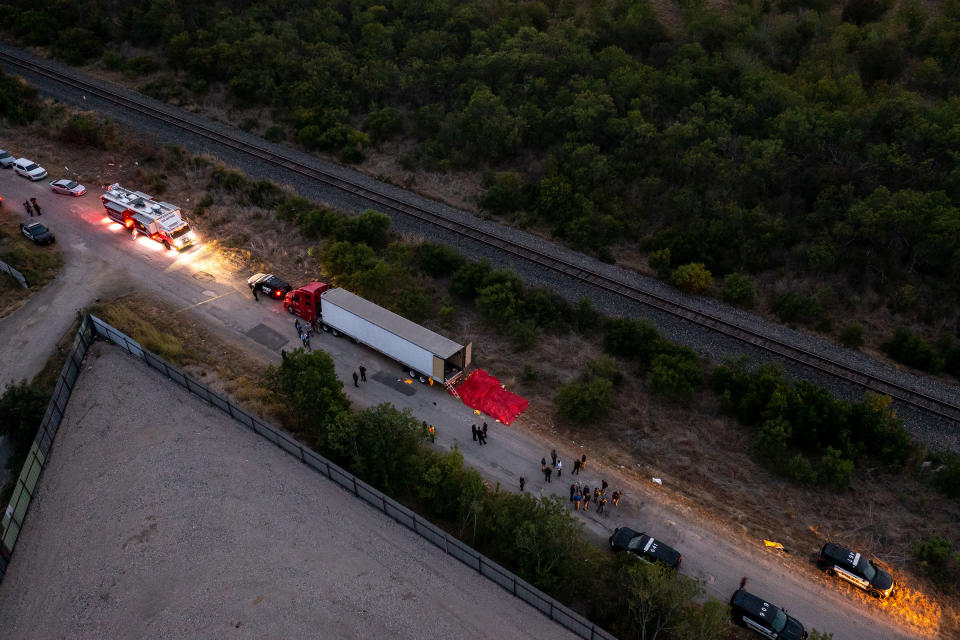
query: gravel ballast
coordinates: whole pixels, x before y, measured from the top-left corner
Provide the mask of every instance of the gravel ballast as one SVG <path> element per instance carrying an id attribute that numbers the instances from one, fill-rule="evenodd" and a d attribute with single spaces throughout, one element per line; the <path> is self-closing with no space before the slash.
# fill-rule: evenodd
<path id="1" fill-rule="evenodd" d="M 0 637 L 23 640 L 57 638 L 535 638 L 575 638 L 545 616 L 213 408 L 114 347 L 97 342 L 88 355 L 0 593 Z"/>

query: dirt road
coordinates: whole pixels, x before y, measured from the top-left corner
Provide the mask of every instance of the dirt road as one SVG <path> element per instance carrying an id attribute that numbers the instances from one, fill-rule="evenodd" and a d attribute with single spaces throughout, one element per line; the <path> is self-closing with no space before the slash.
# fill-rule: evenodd
<path id="1" fill-rule="evenodd" d="M 3 383 L 34 375 L 52 351 L 54 338 L 67 329 L 78 308 L 95 299 L 134 290 L 163 299 L 186 318 L 199 319 L 209 330 L 242 346 L 250 355 L 279 362 L 279 350 L 299 347 L 291 317 L 273 300 L 254 301 L 244 281 L 249 274 L 226 266 L 202 244 L 182 254 L 167 252 L 150 239 L 131 240 L 129 234 L 106 220 L 95 184 L 82 199 L 50 194 L 45 181 L 32 184 L 8 171 L 0 172 L 0 191 L 7 201 L 18 202 L 35 195 L 44 209 L 43 221 L 55 232 L 64 255 L 65 271 L 55 282 L 13 315 L 0 321 L 0 367 Z M 742 576 L 750 577 L 750 590 L 787 609 L 808 627 L 835 633 L 835 640 L 865 640 L 922 637 L 904 632 L 879 611 L 845 594 L 837 585 L 824 586 L 763 550 L 758 541 L 742 541 L 671 499 L 670 488 L 629 480 L 627 475 L 592 464 L 581 478 L 593 487 L 603 476 L 614 488 L 622 487 L 627 495 L 619 510 L 606 517 L 590 514 L 583 520 L 588 531 L 597 538 L 606 538 L 615 526 L 624 525 L 656 535 L 684 554 L 683 573 L 704 579 L 709 595 L 727 601 Z M 526 476 L 528 492 L 567 494 L 573 451 L 540 439 L 537 434 L 492 423 L 488 447 L 477 447 L 470 437 L 470 424 L 481 418 L 440 389 L 403 383 L 399 366 L 349 341 L 325 335 L 315 337 L 312 346 L 331 353 L 348 395 L 359 406 L 387 402 L 406 408 L 438 427 L 437 447 L 459 446 L 468 462 L 494 483 L 516 490 L 520 475 Z M 545 485 L 538 464 L 556 446 L 566 469 L 563 477 Z M 350 374 L 362 364 L 367 368 L 369 382 L 355 389 Z M 811 554 L 816 550 L 804 549 L 797 554 Z"/>

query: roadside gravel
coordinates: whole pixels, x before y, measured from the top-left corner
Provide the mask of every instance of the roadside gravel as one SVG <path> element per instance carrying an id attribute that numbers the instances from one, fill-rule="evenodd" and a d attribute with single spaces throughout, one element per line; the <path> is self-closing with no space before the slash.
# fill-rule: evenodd
<path id="1" fill-rule="evenodd" d="M 308 165 L 401 200 L 565 260 L 630 285 L 681 303 L 703 313 L 712 315 L 857 368 L 877 378 L 894 382 L 956 404 L 960 404 L 960 387 L 935 379 L 914 375 L 828 341 L 760 318 L 712 299 L 685 295 L 661 282 L 597 260 L 518 229 L 512 229 L 431 200 L 322 159 L 244 133 L 233 128 L 82 75 L 67 66 L 55 62 L 36 59 L 64 73 L 147 102 L 153 106 L 290 157 Z M 862 389 L 796 364 L 782 362 L 776 356 L 532 264 L 516 261 L 460 235 L 421 224 L 399 213 L 390 212 L 397 230 L 455 247 L 472 259 L 488 259 L 494 266 L 514 268 L 529 284 L 553 289 L 573 303 L 585 296 L 593 300 L 595 308 L 607 315 L 649 319 L 667 339 L 689 346 L 704 356 L 720 362 L 731 355 L 744 354 L 756 362 L 780 362 L 791 376 L 808 379 L 826 388 L 839 397 L 854 399 L 862 398 Z M 193 152 L 210 154 L 256 178 L 291 186 L 300 194 L 342 210 L 361 211 L 374 205 L 359 197 L 332 189 L 314 181 L 262 162 L 224 146 L 212 143 L 96 98 L 28 73 L 22 74 L 43 93 L 75 106 L 95 110 L 163 143 L 181 145 Z M 895 406 L 916 438 L 934 447 L 960 451 L 960 433 L 955 422 L 934 417 L 907 405 Z M 0 44 L 0 50 L 22 55 L 23 51 Z M 574 359 L 570 367 L 579 366 Z"/>

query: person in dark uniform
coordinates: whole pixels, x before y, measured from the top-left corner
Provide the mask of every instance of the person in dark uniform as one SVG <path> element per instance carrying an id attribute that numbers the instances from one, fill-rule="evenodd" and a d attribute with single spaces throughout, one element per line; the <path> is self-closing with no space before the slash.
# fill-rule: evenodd
<path id="1" fill-rule="evenodd" d="M 354 381 L 355 387 L 359 387 L 358 381 L 359 379 L 357 372 L 353 372 L 352 376 Z"/>
<path id="2" fill-rule="evenodd" d="M 366 376 L 366 369 L 363 365 L 359 367 L 360 376 L 360 380 L 365 382 L 367 381 Z"/>
<path id="3" fill-rule="evenodd" d="M 475 424 L 473 424 L 471 428 L 472 431 L 473 441 L 478 441 L 478 432 L 477 428 Z"/>

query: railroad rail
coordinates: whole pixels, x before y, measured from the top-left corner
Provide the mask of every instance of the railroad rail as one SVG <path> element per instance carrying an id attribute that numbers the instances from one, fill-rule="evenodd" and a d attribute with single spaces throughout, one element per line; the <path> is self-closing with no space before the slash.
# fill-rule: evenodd
<path id="1" fill-rule="evenodd" d="M 184 116 L 138 101 L 125 95 L 70 76 L 42 64 L 5 52 L 0 52 L 0 60 L 145 116 L 149 117 L 236 151 L 283 168 L 333 188 L 355 195 L 385 210 L 401 214 L 418 221 L 462 236 L 520 260 L 534 264 L 723 335 L 853 385 L 884 395 L 933 415 L 960 423 L 960 406 L 889 380 L 882 379 L 840 362 L 767 335 L 742 327 L 722 318 L 574 264 L 564 259 L 495 235 L 474 226 L 416 206 L 348 179 L 311 167 L 273 150 L 241 140 L 190 120 Z"/>

